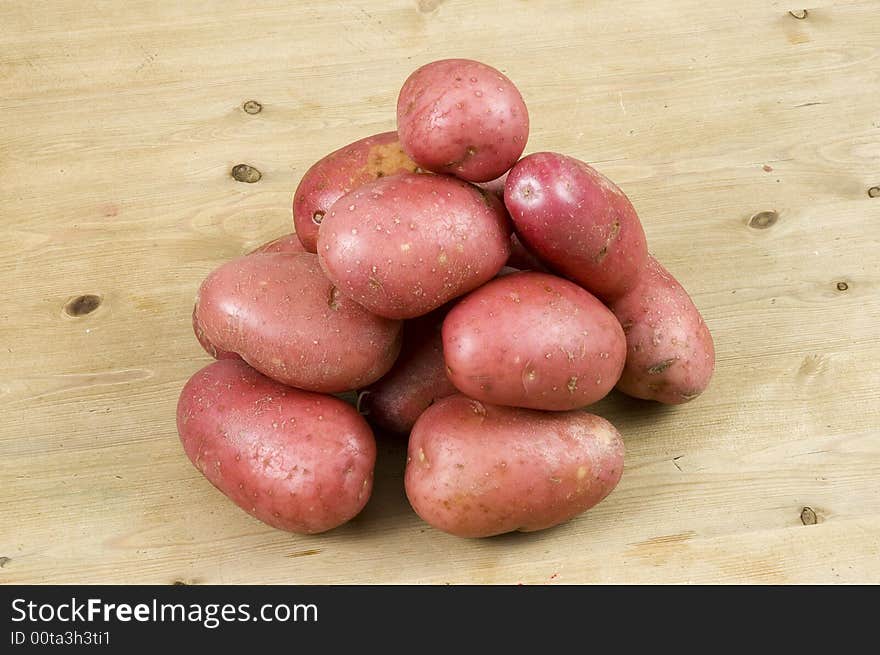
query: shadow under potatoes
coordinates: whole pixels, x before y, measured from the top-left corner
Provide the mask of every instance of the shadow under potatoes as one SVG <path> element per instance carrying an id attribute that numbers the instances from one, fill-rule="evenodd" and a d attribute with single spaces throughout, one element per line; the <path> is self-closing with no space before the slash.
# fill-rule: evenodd
<path id="1" fill-rule="evenodd" d="M 358 530 L 368 530 L 373 526 L 385 524 L 396 516 L 411 515 L 413 521 L 420 521 L 411 508 L 406 496 L 404 486 L 404 473 L 406 464 L 408 436 L 388 434 L 376 430 L 377 454 L 372 493 L 370 499 L 362 512 L 348 523 Z"/>
<path id="2" fill-rule="evenodd" d="M 374 428 L 377 445 L 377 458 L 371 497 L 363 511 L 346 524 L 334 530 L 362 536 L 392 528 L 391 524 L 398 528 L 400 520 L 429 529 L 413 511 L 406 496 L 404 485 L 404 475 L 406 464 L 408 435 L 397 435 L 383 432 Z M 625 441 L 647 438 L 675 418 L 677 407 L 651 401 L 636 399 L 614 390 L 602 400 L 582 410 L 602 416 L 618 428 Z M 493 543 L 528 543 L 536 539 L 544 538 L 566 524 L 532 533 L 514 532 L 488 538 Z"/>

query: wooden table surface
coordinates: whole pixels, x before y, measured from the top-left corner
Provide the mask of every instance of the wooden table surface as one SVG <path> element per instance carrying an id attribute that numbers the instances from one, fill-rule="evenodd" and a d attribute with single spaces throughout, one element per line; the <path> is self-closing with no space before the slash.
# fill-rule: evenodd
<path id="1" fill-rule="evenodd" d="M 0 582 L 293 583 L 880 582 L 880 187 L 880 8 L 877 1 L 796 3 L 759 1 L 480 3 L 463 0 L 296 2 L 15 1 L 0 6 L 0 284 Z M 382 436 L 374 495 L 364 512 L 345 527 L 317 537 L 275 532 L 244 513 L 208 484 L 184 456 L 175 431 L 175 404 L 185 379 L 209 361 L 192 336 L 190 314 L 196 287 L 213 267 L 291 229 L 290 196 L 303 171 L 323 154 L 360 137 L 394 128 L 395 94 L 415 66 L 448 56 L 479 58 L 505 71 L 522 90 L 532 117 L 528 151 L 557 150 L 588 160 L 624 188 L 640 213 L 653 251 L 688 288 L 714 334 L 719 361 L 711 388 L 698 400 L 674 409 L 612 395 L 596 407 L 624 433 L 628 452 L 622 484 L 596 509 L 553 530 L 481 540 L 460 540 L 427 527 L 409 508 L 402 487 L 404 444 Z M 263 175 L 255 184 L 235 181 L 230 169 L 247 163 Z M 244 112 L 245 101 L 259 102 L 259 113 Z"/>

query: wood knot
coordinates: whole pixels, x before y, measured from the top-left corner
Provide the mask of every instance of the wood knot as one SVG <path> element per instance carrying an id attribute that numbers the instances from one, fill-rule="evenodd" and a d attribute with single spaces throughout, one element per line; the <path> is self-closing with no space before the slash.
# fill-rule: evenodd
<path id="1" fill-rule="evenodd" d="M 843 281 L 839 282 L 837 282 L 836 285 L 837 290 L 842 292 L 848 290 L 848 283 Z"/>
<path id="2" fill-rule="evenodd" d="M 755 213 L 748 221 L 748 226 L 754 229 L 766 229 L 773 226 L 778 221 L 779 215 L 775 210 L 768 210 Z"/>
<path id="3" fill-rule="evenodd" d="M 252 100 L 247 100 L 242 106 L 243 110 L 248 114 L 254 115 L 260 113 L 262 109 L 262 105 L 258 101 Z"/>
<path id="4" fill-rule="evenodd" d="M 870 198 L 876 198 L 880 197 L 880 186 L 873 186 L 873 187 L 868 188 L 867 193 Z"/>
<path id="5" fill-rule="evenodd" d="M 803 20 L 808 17 L 809 13 L 807 9 L 802 9 L 800 10 L 792 10 L 788 12 L 790 16 L 798 20 Z"/>
<path id="6" fill-rule="evenodd" d="M 64 310 L 69 316 L 76 317 L 83 316 L 92 313 L 101 305 L 102 301 L 101 296 L 93 294 L 84 294 L 73 298 L 66 303 Z"/>
<path id="7" fill-rule="evenodd" d="M 798 377 L 804 379 L 823 374 L 828 371 L 831 364 L 829 356 L 817 353 L 808 355 L 805 357 L 797 373 Z"/>
<path id="8" fill-rule="evenodd" d="M 232 168 L 231 175 L 237 182 L 252 183 L 258 182 L 262 176 L 261 172 L 252 166 L 245 164 L 238 164 Z"/>
<path id="9" fill-rule="evenodd" d="M 417 0 L 416 4 L 418 9 L 422 13 L 431 13 L 434 11 L 442 4 L 444 0 Z"/>
<path id="10" fill-rule="evenodd" d="M 800 516 L 803 525 L 813 525 L 817 524 L 817 516 L 815 511 L 809 506 L 802 507 L 802 510 Z"/>

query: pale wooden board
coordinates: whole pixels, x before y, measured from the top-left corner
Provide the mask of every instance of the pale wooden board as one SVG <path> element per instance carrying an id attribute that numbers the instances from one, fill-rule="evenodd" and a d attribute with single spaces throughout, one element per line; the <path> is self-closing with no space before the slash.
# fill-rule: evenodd
<path id="1" fill-rule="evenodd" d="M 880 9 L 878 2 L 811 2 L 806 20 L 788 14 L 805 7 L 784 2 L 437 2 L 56 2 L 4 2 L 0 8 L 0 277 L 0 485 L 0 582 L 299 583 L 328 582 L 880 582 L 880 201 L 866 192 L 880 182 Z M 550 531 L 480 541 L 455 539 L 427 527 L 410 511 L 402 490 L 403 445 L 382 439 L 375 495 L 361 517 L 328 535 L 307 537 L 275 532 L 243 513 L 213 489 L 182 455 L 174 424 L 176 397 L 187 377 L 208 361 L 191 334 L 189 315 L 196 286 L 215 265 L 289 229 L 291 191 L 316 158 L 358 137 L 393 128 L 396 91 L 414 66 L 445 56 L 473 57 L 498 66 L 517 82 L 531 108 L 530 150 L 560 150 L 593 162 L 628 192 L 641 215 L 653 250 L 689 289 L 715 335 L 719 367 L 710 390 L 690 405 L 670 409 L 613 395 L 596 408 L 624 432 L 628 450 L 624 478 L 612 496 L 586 515 Z M 104 303 L 90 315 L 72 318 L 62 312 L 67 299 L 85 293 L 101 294 Z M 256 184 L 236 183 L 228 172 L 237 163 L 250 163 L 264 174 Z M 776 209 L 779 221 L 763 231 L 747 226 L 750 215 Z M 817 525 L 801 524 L 804 506 L 815 509 Z M 255 116 L 240 109 L 251 98 L 265 107 Z"/>

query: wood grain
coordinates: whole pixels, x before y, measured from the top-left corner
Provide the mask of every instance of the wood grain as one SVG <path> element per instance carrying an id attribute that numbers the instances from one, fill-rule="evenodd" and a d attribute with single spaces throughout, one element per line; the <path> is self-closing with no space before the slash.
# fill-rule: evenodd
<path id="1" fill-rule="evenodd" d="M 507 2 L 425 1 L 294 3 L 67 2 L 4 2 L 0 8 L 0 276 L 4 292 L 0 322 L 0 582 L 294 583 L 389 582 L 880 582 L 880 200 L 867 192 L 880 184 L 880 16 L 876 2 L 811 1 L 808 7 L 782 2 Z M 212 488 L 187 461 L 177 441 L 174 419 L 177 394 L 188 376 L 208 361 L 192 336 L 188 316 L 199 280 L 219 263 L 291 228 L 289 198 L 304 169 L 325 153 L 366 134 L 393 129 L 396 90 L 415 66 L 445 56 L 477 57 L 504 70 L 521 88 L 532 115 L 529 151 L 559 150 L 592 162 L 621 185 L 639 210 L 653 251 L 689 289 L 715 335 L 719 367 L 709 392 L 691 404 L 671 409 L 612 395 L 596 408 L 624 433 L 628 451 L 623 481 L 607 500 L 579 519 L 542 533 L 463 541 L 434 531 L 413 515 L 402 492 L 403 444 L 382 438 L 375 494 L 362 516 L 328 535 L 309 537 L 278 533 L 244 514 Z M 260 171 L 259 182 L 239 183 L 230 173 L 240 163 Z M 263 107 L 257 114 L 242 109 L 252 99 Z"/>

